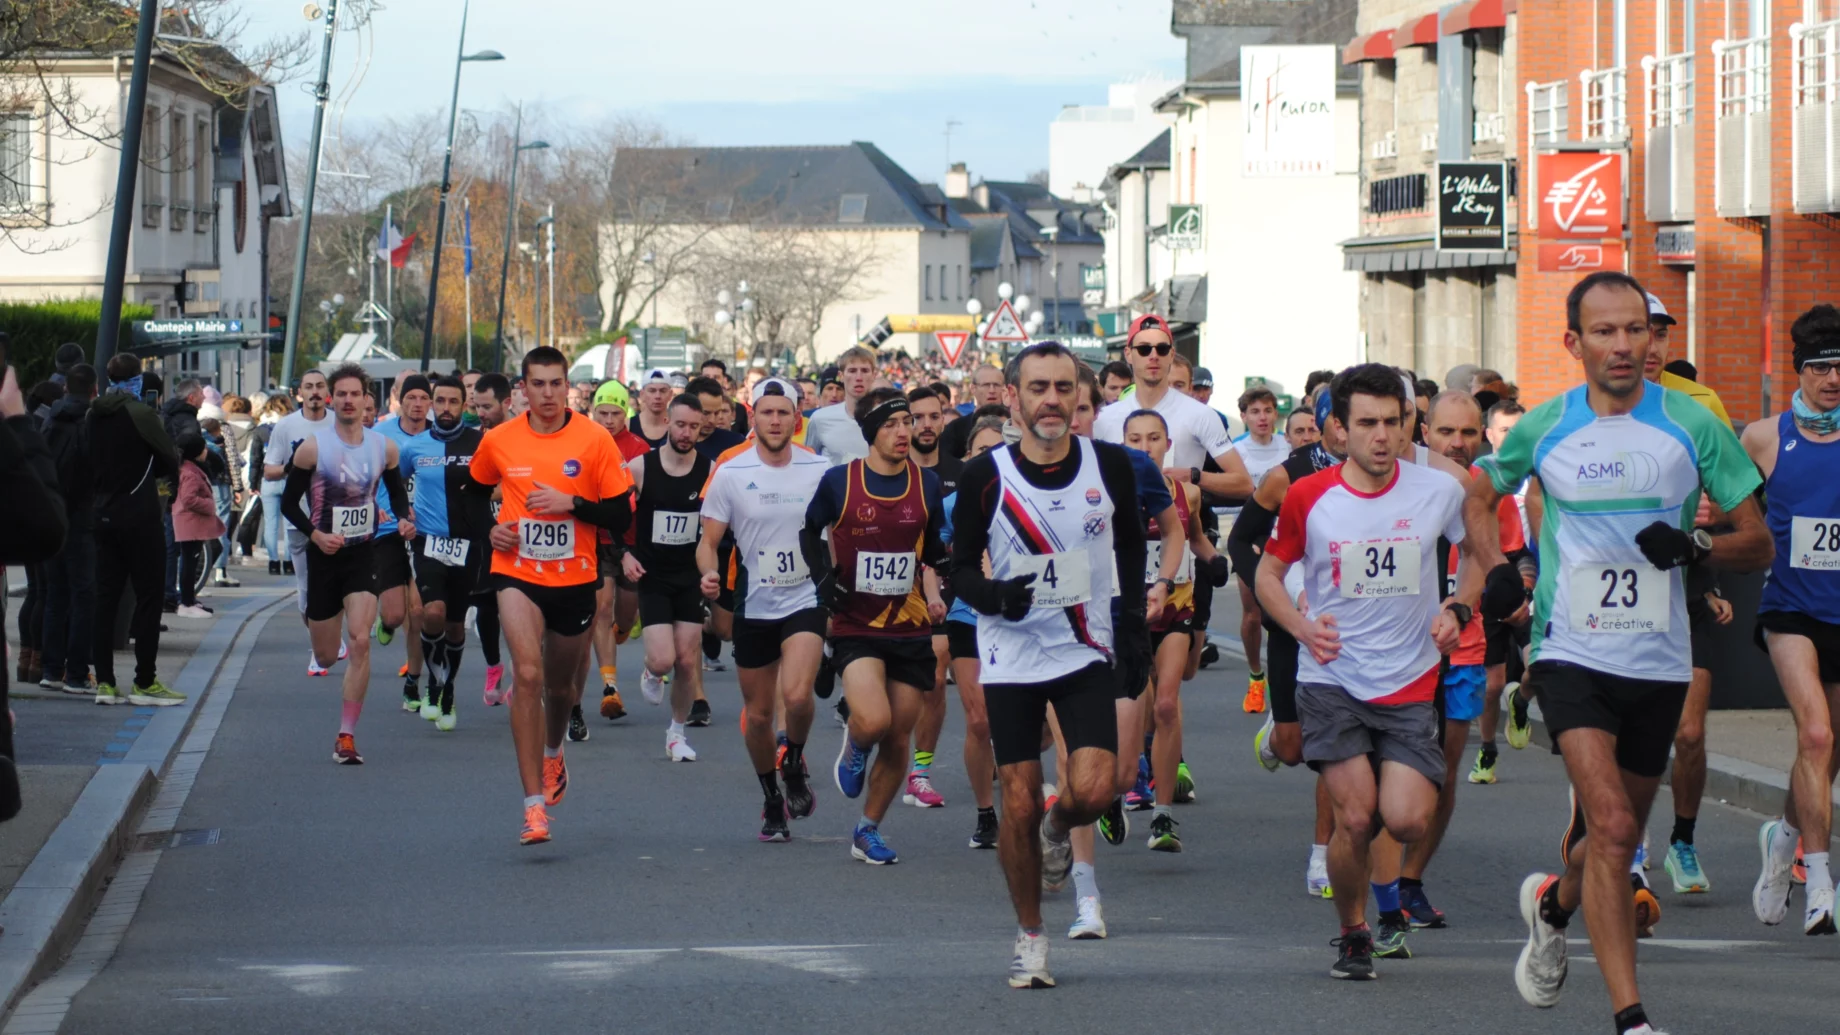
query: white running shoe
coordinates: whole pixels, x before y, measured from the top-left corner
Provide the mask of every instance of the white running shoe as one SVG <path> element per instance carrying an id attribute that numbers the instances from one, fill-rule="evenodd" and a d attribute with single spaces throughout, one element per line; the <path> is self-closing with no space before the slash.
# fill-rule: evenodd
<path id="1" fill-rule="evenodd" d="M 665 690 L 665 682 L 662 676 L 655 675 L 648 670 L 642 668 L 641 681 L 642 692 L 648 704 L 656 706 L 663 701 Z"/>
<path id="2" fill-rule="evenodd" d="M 1068 938 L 1074 940 L 1104 939 L 1107 935 L 1100 900 L 1097 896 L 1086 896 L 1078 898 L 1077 909 L 1077 919 L 1069 929 Z"/>
<path id="3" fill-rule="evenodd" d="M 1308 866 L 1306 878 L 1306 886 L 1309 895 L 1314 898 L 1333 898 L 1330 882 L 1326 869 L 1326 859 L 1312 857 Z"/>
<path id="4" fill-rule="evenodd" d="M 431 689 L 424 692 L 419 712 L 420 717 L 425 720 L 438 723 L 442 715 L 437 693 Z"/>
<path id="5" fill-rule="evenodd" d="M 1557 1004 L 1567 973 L 1566 943 L 1565 932 L 1550 925 L 1540 916 L 1540 900 L 1548 884 L 1559 878 L 1543 873 L 1534 873 L 1524 879 L 1519 896 L 1520 911 L 1529 931 L 1528 941 L 1519 954 L 1514 972 L 1516 986 L 1525 1001 L 1534 1007 L 1549 1008 Z"/>
<path id="6" fill-rule="evenodd" d="M 346 659 L 348 655 L 348 643 L 343 639 L 341 639 L 339 651 L 337 660 L 342 661 Z"/>
<path id="7" fill-rule="evenodd" d="M 1668 1035 L 1666 1033 L 1654 1028 L 1649 1023 L 1645 1023 L 1629 1030 L 1625 1035 Z"/>
<path id="8" fill-rule="evenodd" d="M 455 712 L 449 711 L 441 713 L 437 719 L 435 724 L 438 731 L 445 732 L 450 732 L 456 729 L 457 721 L 457 717 Z"/>
<path id="9" fill-rule="evenodd" d="M 1041 849 L 1041 879 L 1043 891 L 1058 892 L 1066 886 L 1073 863 L 1070 834 L 1057 843 L 1048 836 L 1049 816 L 1044 814 L 1039 834 Z"/>
<path id="10" fill-rule="evenodd" d="M 1047 970 L 1046 964 L 1048 945 L 1045 935 L 1032 935 L 1019 931 L 1016 940 L 1008 978 L 1010 986 L 1017 989 L 1045 989 L 1055 987 L 1055 981 Z"/>
<path id="11" fill-rule="evenodd" d="M 1277 771 L 1282 763 L 1272 750 L 1271 741 L 1275 728 L 1275 715 L 1268 712 L 1265 722 L 1255 736 L 1255 751 L 1258 762 L 1266 771 L 1273 772 Z"/>
<path id="12" fill-rule="evenodd" d="M 330 672 L 328 668 L 319 664 L 313 651 L 310 648 L 309 655 L 309 660 L 307 668 L 307 675 L 314 677 L 325 676 Z"/>
<path id="13" fill-rule="evenodd" d="M 1808 935 L 1836 934 L 1836 926 L 1834 914 L 1836 892 L 1834 888 L 1815 888 L 1811 887 L 1806 890 L 1806 909 L 1804 923 L 1804 933 Z"/>
<path id="14" fill-rule="evenodd" d="M 690 746 L 684 734 L 667 730 L 666 745 L 666 755 L 672 762 L 692 762 L 697 760 L 697 754 Z"/>
<path id="15" fill-rule="evenodd" d="M 1758 842 L 1761 859 L 1761 872 L 1753 890 L 1753 909 L 1758 920 L 1767 925 L 1779 925 L 1787 915 L 1789 899 L 1793 889 L 1792 876 L 1796 839 L 1777 836 L 1782 826 L 1782 819 L 1773 819 L 1763 824 L 1759 830 Z"/>

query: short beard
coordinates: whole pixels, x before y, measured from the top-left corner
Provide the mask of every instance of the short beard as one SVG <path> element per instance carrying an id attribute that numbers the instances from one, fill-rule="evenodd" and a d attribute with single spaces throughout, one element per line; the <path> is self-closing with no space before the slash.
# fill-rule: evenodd
<path id="1" fill-rule="evenodd" d="M 916 436 L 911 441 L 911 448 L 916 452 L 923 454 L 932 454 L 938 447 L 938 437 L 936 436 L 931 442 L 927 442 Z"/>
<path id="2" fill-rule="evenodd" d="M 456 427 L 461 423 L 461 419 L 457 416 L 443 415 L 439 415 L 434 419 L 433 423 L 444 431 L 449 431 Z"/>

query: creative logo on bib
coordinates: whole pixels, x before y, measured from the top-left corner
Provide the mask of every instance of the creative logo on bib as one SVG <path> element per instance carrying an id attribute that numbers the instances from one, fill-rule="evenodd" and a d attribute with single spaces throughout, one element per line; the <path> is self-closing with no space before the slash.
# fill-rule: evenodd
<path id="1" fill-rule="evenodd" d="M 1583 622 L 1590 632 L 1611 633 L 1642 633 L 1662 631 L 1655 619 L 1626 614 L 1600 614 L 1588 611 Z"/>
<path id="2" fill-rule="evenodd" d="M 574 477 L 580 474 L 581 468 L 580 462 L 576 459 L 571 458 L 563 462 L 562 469 L 564 475 L 570 477 Z"/>
<path id="3" fill-rule="evenodd" d="M 1579 491 L 1628 494 L 1652 492 L 1658 487 L 1661 475 L 1661 466 L 1657 458 L 1647 451 L 1616 452 L 1610 459 L 1585 461 L 1577 465 L 1576 482 Z"/>
<path id="4" fill-rule="evenodd" d="M 1100 504 L 1102 497 L 1101 492 L 1096 488 L 1090 488 L 1086 490 L 1085 497 L 1087 503 L 1091 506 L 1096 506 Z"/>

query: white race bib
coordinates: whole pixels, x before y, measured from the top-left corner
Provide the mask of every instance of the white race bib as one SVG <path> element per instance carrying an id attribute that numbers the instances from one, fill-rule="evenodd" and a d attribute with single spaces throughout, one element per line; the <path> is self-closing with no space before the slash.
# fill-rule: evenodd
<path id="1" fill-rule="evenodd" d="M 874 552 L 858 551 L 854 587 L 856 591 L 873 595 L 894 597 L 905 596 L 913 589 L 918 556 L 911 552 Z"/>
<path id="2" fill-rule="evenodd" d="M 375 528 L 374 507 L 369 504 L 352 507 L 335 506 L 331 508 L 331 534 L 354 538 L 370 536 Z"/>
<path id="3" fill-rule="evenodd" d="M 1672 579 L 1667 573 L 1645 563 L 1638 562 L 1606 562 L 1572 565 L 1566 569 L 1567 599 L 1571 629 L 1586 633 L 1627 635 L 1669 632 L 1670 625 Z"/>
<path id="4" fill-rule="evenodd" d="M 424 539 L 424 556 L 446 565 L 456 567 L 464 565 L 470 547 L 470 541 L 460 538 L 428 536 Z"/>
<path id="5" fill-rule="evenodd" d="M 786 548 L 758 550 L 752 571 L 754 585 L 761 587 L 790 588 L 808 580 L 809 574 L 799 548 L 794 545 Z"/>
<path id="6" fill-rule="evenodd" d="M 1145 584 L 1150 585 L 1160 577 L 1162 544 L 1160 539 L 1150 542 L 1146 557 Z M 1181 560 L 1172 581 L 1179 585 L 1190 583 L 1192 579 L 1194 559 L 1192 551 L 1185 541 Z"/>
<path id="7" fill-rule="evenodd" d="M 555 561 L 568 559 L 575 554 L 575 521 L 568 519 L 557 521 L 524 518 L 519 521 L 519 542 L 518 555 L 524 559 L 536 561 Z"/>
<path id="8" fill-rule="evenodd" d="M 1033 574 L 1037 577 L 1030 587 L 1034 591 L 1033 608 L 1061 608 L 1087 603 L 1091 598 L 1090 573 L 1090 555 L 1084 551 L 1037 555 L 1012 555 L 1009 564 L 1010 578 Z"/>
<path id="9" fill-rule="evenodd" d="M 1418 538 L 1390 540 L 1344 541 L 1338 543 L 1338 566 L 1335 579 L 1339 594 L 1343 598 L 1375 599 L 1419 595 L 1421 591 L 1420 568 L 1422 547 Z"/>
<path id="10" fill-rule="evenodd" d="M 654 545 L 665 546 L 685 546 L 697 541 L 699 531 L 697 514 L 688 512 L 655 511 L 653 515 L 651 540 Z"/>
<path id="11" fill-rule="evenodd" d="M 1792 518 L 1791 539 L 1791 567 L 1819 571 L 1840 571 L 1840 518 L 1816 518 L 1796 516 Z"/>

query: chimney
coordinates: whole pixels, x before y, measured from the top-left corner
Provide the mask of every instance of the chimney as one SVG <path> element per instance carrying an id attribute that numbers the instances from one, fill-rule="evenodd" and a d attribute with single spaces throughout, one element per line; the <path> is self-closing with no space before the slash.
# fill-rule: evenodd
<path id="1" fill-rule="evenodd" d="M 945 179 L 944 192 L 949 199 L 965 199 L 969 193 L 969 177 L 966 164 L 961 162 L 951 164 Z"/>

